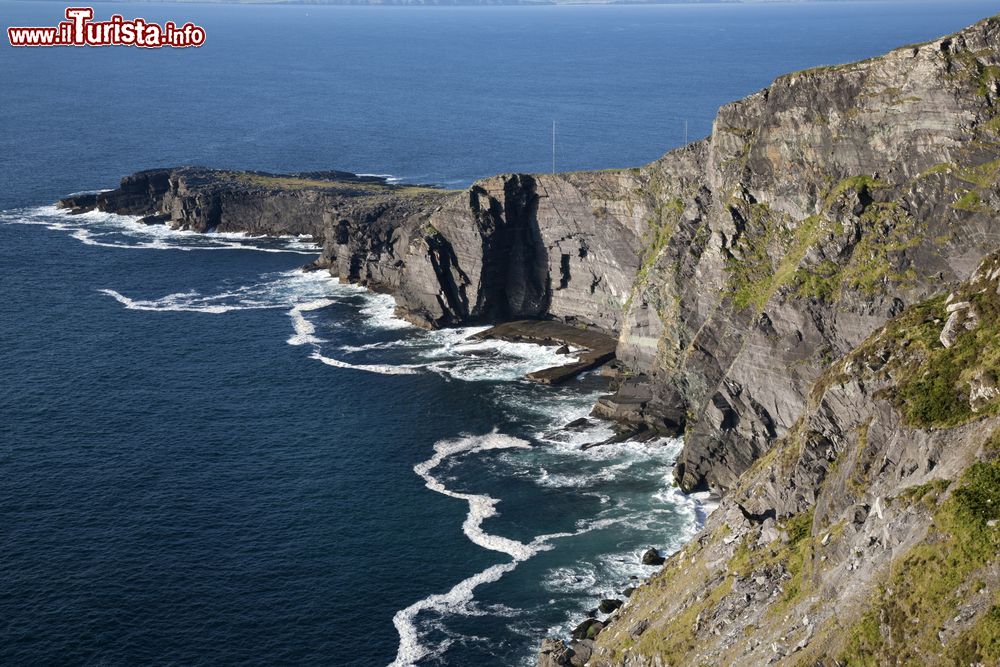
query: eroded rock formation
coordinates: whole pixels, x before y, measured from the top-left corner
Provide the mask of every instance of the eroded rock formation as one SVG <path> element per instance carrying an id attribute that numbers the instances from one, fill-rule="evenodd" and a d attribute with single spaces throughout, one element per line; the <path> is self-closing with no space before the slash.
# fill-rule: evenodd
<path id="1" fill-rule="evenodd" d="M 811 384 L 825 368 L 906 307 L 965 278 L 999 241 L 997 180 L 1000 132 L 994 109 L 1000 66 L 997 20 L 990 19 L 950 37 L 902 49 L 865 62 L 781 76 L 767 89 L 720 109 L 711 136 L 640 168 L 608 172 L 496 176 L 459 193 L 385 183 L 341 173 L 277 176 L 184 168 L 140 173 L 124 179 L 120 189 L 74 205 L 145 215 L 183 229 L 311 234 L 324 241 L 320 264 L 338 276 L 395 294 L 402 316 L 425 327 L 549 317 L 618 334 L 618 356 L 630 370 L 617 397 L 602 401 L 597 414 L 667 429 L 687 428 L 677 479 L 686 490 L 709 487 L 722 492 L 799 419 Z"/>
<path id="2" fill-rule="evenodd" d="M 919 661 L 973 663 L 997 648 L 997 520 L 996 420 L 1000 366 L 996 251 L 1000 246 L 1000 19 L 990 18 L 957 34 L 862 62 L 784 75 L 766 89 L 720 109 L 710 136 L 640 168 L 606 172 L 496 176 L 460 192 L 391 184 L 340 173 L 277 176 L 184 168 L 143 172 L 124 179 L 118 191 L 65 200 L 66 207 L 145 215 L 147 221 L 191 229 L 313 235 L 324 244 L 318 265 L 343 278 L 394 294 L 401 315 L 424 327 L 547 317 L 617 335 L 617 356 L 625 368 L 615 394 L 599 401 L 596 414 L 686 434 L 675 477 L 684 490 L 711 488 L 726 497 L 698 539 L 666 563 L 663 573 L 635 591 L 609 624 L 574 646 L 548 641 L 543 659 L 550 664 L 643 665 Z M 950 572 L 945 592 L 933 581 L 895 579 L 893 567 L 924 568 L 927 562 Z M 942 547 L 960 550 L 960 559 L 942 559 Z"/>

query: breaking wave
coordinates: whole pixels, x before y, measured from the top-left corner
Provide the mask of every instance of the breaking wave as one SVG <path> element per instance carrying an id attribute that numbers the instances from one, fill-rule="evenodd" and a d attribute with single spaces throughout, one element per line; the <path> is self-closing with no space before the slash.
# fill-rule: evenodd
<path id="1" fill-rule="evenodd" d="M 147 225 L 139 222 L 141 217 L 94 211 L 75 215 L 53 205 L 0 212 L 0 223 L 7 224 L 42 226 L 51 230 L 64 232 L 85 245 L 100 247 L 124 249 L 193 251 L 200 250 L 241 250 L 272 253 L 286 253 L 315 255 L 319 252 L 316 244 L 308 237 L 286 236 L 282 237 L 252 236 L 242 233 L 226 233 L 220 232 L 202 233 L 191 231 L 175 230 L 161 224 Z"/>
<path id="2" fill-rule="evenodd" d="M 242 310 L 272 309 L 293 306 L 293 311 L 300 315 L 298 325 L 313 332 L 312 325 L 300 314 L 304 310 L 330 305 L 336 301 L 329 298 L 339 291 L 341 296 L 348 296 L 354 290 L 343 290 L 336 280 L 321 272 L 303 272 L 299 270 L 263 274 L 259 281 L 248 285 L 223 285 L 221 290 L 214 293 L 204 294 L 196 290 L 173 293 L 162 297 L 145 299 L 129 297 L 113 289 L 103 288 L 96 291 L 110 296 L 130 310 L 161 312 L 197 312 L 211 314 L 219 314 Z"/>
<path id="3" fill-rule="evenodd" d="M 561 620 L 547 629 L 550 634 L 566 634 L 597 598 L 618 596 L 623 586 L 636 584 L 652 572 L 639 557 L 649 544 L 672 553 L 696 532 L 714 506 L 711 498 L 685 495 L 671 486 L 671 472 L 681 441 L 664 437 L 648 442 L 608 442 L 615 434 L 608 424 L 587 416 L 600 391 L 573 386 L 544 388 L 521 381 L 528 372 L 575 361 L 576 351 L 560 356 L 554 346 L 475 339 L 486 327 L 469 327 L 426 332 L 397 317 L 393 298 L 337 281 L 326 273 L 292 270 L 264 274 L 250 285 L 221 283 L 213 290 L 191 289 L 160 296 L 139 296 L 107 287 L 98 290 L 131 311 L 219 314 L 252 309 L 283 309 L 292 328 L 286 344 L 307 349 L 307 358 L 333 368 L 392 376 L 434 374 L 448 381 L 481 382 L 496 407 L 496 423 L 504 426 L 484 435 L 470 435 L 436 442 L 431 457 L 412 468 L 428 489 L 468 505 L 461 531 L 472 544 L 508 558 L 460 581 L 447 591 L 431 594 L 396 612 L 392 620 L 400 638 L 393 667 L 421 664 L 443 657 L 457 642 L 467 647 L 483 640 L 449 627 L 453 616 L 499 615 L 516 619 L 535 618 L 544 609 L 522 609 L 476 601 L 476 589 L 506 577 L 533 576 L 532 585 L 560 599 Z M 307 241 L 298 238 L 261 239 L 229 234 L 198 234 L 142 225 L 134 217 L 95 213 L 72 216 L 51 206 L 0 214 L 0 223 L 41 225 L 67 233 L 85 244 L 121 248 L 198 250 L 240 249 L 270 252 L 306 252 Z M 591 508 L 562 531 L 517 539 L 484 529 L 484 522 L 498 516 L 504 493 L 472 491 L 484 473 L 496 479 L 518 479 L 546 493 L 561 494 Z M 568 555 L 579 549 L 588 556 L 514 571 L 541 553 L 553 551 L 557 544 L 568 544 Z M 450 475 L 466 460 L 476 465 L 476 475 Z M 538 625 L 523 628 L 537 635 Z M 606 443 L 583 451 L 581 446 Z"/>

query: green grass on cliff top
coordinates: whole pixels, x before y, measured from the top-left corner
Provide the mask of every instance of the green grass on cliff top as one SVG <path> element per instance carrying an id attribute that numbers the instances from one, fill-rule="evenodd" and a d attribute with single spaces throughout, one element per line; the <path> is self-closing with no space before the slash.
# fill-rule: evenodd
<path id="1" fill-rule="evenodd" d="M 319 189 L 360 191 L 373 194 L 384 193 L 391 193 L 405 196 L 436 195 L 451 193 L 456 191 L 426 186 L 398 185 L 375 181 L 332 180 L 307 178 L 294 176 L 262 174 L 247 172 L 235 172 L 228 175 L 237 180 L 252 185 L 272 189 L 287 190 Z"/>

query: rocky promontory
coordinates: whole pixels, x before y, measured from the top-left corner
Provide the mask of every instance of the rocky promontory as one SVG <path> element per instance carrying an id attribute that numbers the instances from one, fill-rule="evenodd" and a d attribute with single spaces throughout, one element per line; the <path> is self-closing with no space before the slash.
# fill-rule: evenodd
<path id="1" fill-rule="evenodd" d="M 346 280 L 394 294 L 400 315 L 424 327 L 547 318 L 617 336 L 617 357 L 628 367 L 616 395 L 601 401 L 597 414 L 686 435 L 677 478 L 683 489 L 724 491 L 802 415 L 810 386 L 823 370 L 904 308 L 966 277 L 1000 238 L 994 219 L 1000 200 L 995 192 L 999 131 L 994 114 L 998 70 L 996 21 L 991 19 L 949 37 L 860 63 L 812 70 L 781 77 L 769 88 L 721 109 L 710 136 L 636 169 L 546 175 L 511 174 L 486 179 L 461 192 L 400 185 L 339 172 L 279 175 L 187 168 L 153 170 L 126 177 L 118 190 L 66 201 L 63 205 L 139 215 L 180 228 L 272 234 L 312 234 L 324 247 L 317 265 Z"/>
<path id="2" fill-rule="evenodd" d="M 312 235 L 323 245 L 317 268 L 395 296 L 399 315 L 423 327 L 541 320 L 613 337 L 622 370 L 594 413 L 652 432 L 685 433 L 675 479 L 684 491 L 711 490 L 725 497 L 703 533 L 628 601 L 584 648 L 590 665 L 765 664 L 774 662 L 816 664 L 968 664 L 997 655 L 997 486 L 994 438 L 1000 357 L 994 353 L 1000 217 L 1000 18 L 991 18 L 949 36 L 858 63 L 819 68 L 780 77 L 769 87 L 719 110 L 711 135 L 643 167 L 599 172 L 495 176 L 456 192 L 335 173 L 277 175 L 184 167 L 141 172 L 123 180 L 119 190 L 62 201 L 72 211 L 99 208 L 185 229 Z M 544 658 L 557 665 L 582 660 L 570 646 L 548 641 Z M 941 580 L 899 577 L 899 568 L 931 568 L 946 572 Z M 959 549 L 960 559 L 942 560 L 942 549 Z"/>

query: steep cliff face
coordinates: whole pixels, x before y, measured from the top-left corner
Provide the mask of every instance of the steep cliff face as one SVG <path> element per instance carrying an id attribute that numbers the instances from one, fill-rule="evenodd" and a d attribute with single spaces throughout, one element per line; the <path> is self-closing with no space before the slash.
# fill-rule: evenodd
<path id="1" fill-rule="evenodd" d="M 668 560 L 661 572 L 639 588 L 593 644 L 583 648 L 594 666 L 769 664 L 809 665 L 996 664 L 1000 661 L 1000 427 L 1000 388 L 1000 254 L 991 256 L 954 293 L 929 299 L 908 309 L 821 375 L 808 398 L 806 410 L 783 438 L 739 480 L 696 540 Z M 559 651 L 551 650 L 542 658 L 559 665 Z"/>
<path id="2" fill-rule="evenodd" d="M 619 356 L 642 374 L 621 388 L 623 403 L 643 402 L 633 419 L 650 419 L 671 405 L 687 413 L 687 433 L 676 476 L 686 489 L 708 485 L 726 493 L 702 533 L 633 594 L 595 639 L 544 643 L 539 665 L 656 667 L 712 664 L 869 665 L 1000 664 L 1000 390 L 997 379 L 1000 306 L 998 191 L 1000 124 L 996 110 L 1000 22 L 991 18 L 954 36 L 861 63 L 784 76 L 763 92 L 723 109 L 705 146 L 704 179 L 681 195 L 658 256 L 637 280 L 619 345 Z"/>
<path id="3" fill-rule="evenodd" d="M 726 496 L 701 535 L 633 596 L 595 643 L 547 643 L 542 663 L 653 666 L 685 664 L 829 664 L 995 663 L 1000 660 L 997 550 L 1000 497 L 1000 348 L 1000 258 L 1000 144 L 1000 18 L 991 18 L 954 35 L 855 64 L 815 69 L 781 77 L 766 89 L 720 109 L 710 136 L 640 168 L 607 172 L 496 176 L 460 192 L 391 184 L 341 173 L 274 175 L 185 168 L 144 172 L 125 178 L 117 191 L 64 199 L 63 206 L 148 216 L 146 221 L 190 229 L 312 235 L 324 245 L 316 267 L 394 295 L 401 315 L 424 327 L 528 318 L 554 318 L 619 334 L 620 388 L 594 408 L 601 416 L 686 432 L 675 476 L 684 490 L 713 488 Z"/>
<path id="4" fill-rule="evenodd" d="M 639 263 L 642 221 L 655 204 L 653 197 L 637 193 L 643 186 L 638 174 L 631 172 L 553 176 L 510 175 L 484 180 L 429 214 L 425 226 L 410 236 L 398 253 L 404 263 L 397 300 L 410 317 L 434 325 L 540 317 L 551 317 L 616 332 L 621 329 L 621 314 Z"/>
<path id="5" fill-rule="evenodd" d="M 240 231 L 252 234 L 309 234 L 323 243 L 319 264 L 343 279 L 393 293 L 402 316 L 425 327 L 531 318 L 555 318 L 617 334 L 648 233 L 645 223 L 660 206 L 655 193 L 648 189 L 644 170 L 550 176 L 506 175 L 483 180 L 462 193 L 418 186 L 399 186 L 342 172 L 278 175 L 183 167 L 142 172 L 126 177 L 116 191 L 63 199 L 62 206 L 80 211 L 94 208 L 124 214 L 143 215 L 148 223 L 198 231 Z"/>
<path id="6" fill-rule="evenodd" d="M 151 220 L 191 229 L 315 235 L 325 245 L 319 264 L 340 277 L 395 294 L 401 316 L 428 327 L 523 318 L 555 318 L 621 335 L 617 355 L 628 366 L 618 393 L 598 403 L 597 414 L 665 429 L 685 428 L 685 445 L 676 473 L 683 489 L 731 489 L 742 472 L 792 427 L 805 409 L 808 391 L 822 370 L 903 309 L 967 277 L 982 258 L 1000 244 L 998 175 L 1000 171 L 1000 21 L 993 17 L 952 36 L 859 63 L 811 70 L 781 77 L 768 88 L 720 110 L 711 135 L 639 169 L 555 175 L 505 175 L 483 180 L 462 193 L 391 184 L 341 173 L 278 176 L 185 168 L 144 172 L 124 179 L 119 191 L 65 202 L 69 206 L 151 215 Z"/>
<path id="7" fill-rule="evenodd" d="M 740 474 L 793 426 L 805 408 L 808 390 L 821 371 L 906 307 L 967 277 L 982 257 L 1000 243 L 997 183 L 1000 153 L 1000 124 L 995 107 L 1000 77 L 1000 22 L 992 18 L 946 39 L 902 49 L 862 63 L 813 70 L 781 77 L 767 89 L 721 109 L 710 137 L 703 143 L 669 154 L 643 171 L 665 214 L 650 221 L 658 240 L 643 262 L 627 306 L 618 354 L 638 375 L 623 386 L 622 403 L 642 402 L 632 417 L 655 421 L 664 413 L 686 413 L 687 429 L 677 477 L 683 488 L 731 489 Z M 610 415 L 618 407 L 613 399 L 604 406 Z"/>

